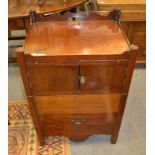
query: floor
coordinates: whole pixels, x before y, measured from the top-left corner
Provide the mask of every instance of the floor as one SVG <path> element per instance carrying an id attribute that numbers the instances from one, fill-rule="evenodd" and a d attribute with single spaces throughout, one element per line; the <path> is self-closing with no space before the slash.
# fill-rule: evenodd
<path id="1" fill-rule="evenodd" d="M 71 155 L 145 155 L 145 139 L 146 141 L 145 134 L 145 107 L 146 103 L 145 101 L 146 97 L 145 92 L 146 88 L 145 84 L 146 76 L 146 71 L 143 67 L 143 69 L 135 69 L 131 84 L 129 95 L 127 102 L 127 104 L 124 115 L 123 121 L 121 127 L 117 144 L 114 145 L 110 143 L 110 136 L 106 135 L 101 135 L 93 136 L 89 137 L 86 141 L 82 142 L 74 143 L 76 142 L 70 142 L 71 151 Z M 19 100 L 26 99 L 24 90 L 21 77 L 19 71 L 18 65 L 9 64 L 9 68 L 8 72 L 9 78 L 8 85 L 9 83 L 9 100 Z M 8 52 L 14 52 L 14 48 L 10 47 Z M 9 46 L 12 46 L 14 44 L 13 41 L 9 43 Z M 17 40 L 16 44 L 20 44 L 22 42 L 18 41 Z"/>

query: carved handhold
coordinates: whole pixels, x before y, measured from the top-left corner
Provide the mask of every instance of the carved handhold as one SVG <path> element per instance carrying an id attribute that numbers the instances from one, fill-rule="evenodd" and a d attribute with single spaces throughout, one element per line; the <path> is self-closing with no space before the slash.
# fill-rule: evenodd
<path id="1" fill-rule="evenodd" d="M 130 50 L 138 50 L 138 45 L 132 44 L 130 46 Z"/>

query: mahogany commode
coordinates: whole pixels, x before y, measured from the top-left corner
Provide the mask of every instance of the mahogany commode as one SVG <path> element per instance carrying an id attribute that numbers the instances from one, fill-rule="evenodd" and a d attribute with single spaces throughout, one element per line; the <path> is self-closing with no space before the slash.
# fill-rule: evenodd
<path id="1" fill-rule="evenodd" d="M 50 136 L 65 136 L 74 141 L 81 141 L 95 134 L 108 134 L 112 135 L 111 143 L 116 143 L 121 122 L 125 106 L 131 79 L 136 59 L 136 46 L 131 46 L 123 32 L 119 23 L 112 20 L 104 20 L 103 18 L 92 13 L 88 17 L 81 14 L 71 14 L 60 16 L 58 20 L 53 21 L 52 16 L 50 21 L 39 22 L 39 20 L 31 25 L 24 44 L 22 48 L 17 49 L 17 56 L 26 93 L 32 116 L 41 146 L 44 142 L 43 137 Z"/>

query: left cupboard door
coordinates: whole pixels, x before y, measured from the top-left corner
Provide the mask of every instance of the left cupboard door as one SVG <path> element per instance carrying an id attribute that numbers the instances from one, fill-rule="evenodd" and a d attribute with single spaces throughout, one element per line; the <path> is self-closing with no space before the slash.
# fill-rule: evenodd
<path id="1" fill-rule="evenodd" d="M 78 88 L 79 83 L 78 80 L 78 66 L 74 65 L 59 65 L 41 64 L 32 64 L 27 66 L 28 74 L 28 75 L 30 79 L 33 95 L 43 95 L 62 94 L 71 94 L 76 92 Z"/>

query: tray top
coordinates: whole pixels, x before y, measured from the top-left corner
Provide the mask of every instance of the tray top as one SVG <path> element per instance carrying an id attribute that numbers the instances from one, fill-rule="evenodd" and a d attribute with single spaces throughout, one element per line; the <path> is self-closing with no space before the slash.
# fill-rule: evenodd
<path id="1" fill-rule="evenodd" d="M 125 52 L 130 50 L 128 43 L 125 38 L 120 28 L 115 22 L 110 20 L 104 21 L 100 20 L 102 21 L 74 21 L 66 22 L 68 21 L 54 22 L 50 22 L 38 23 L 31 25 L 30 30 L 27 36 L 24 47 L 23 46 L 25 55 L 26 54 L 30 54 L 34 56 L 43 56 L 78 55 L 98 55 L 121 54 Z"/>

